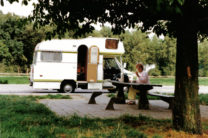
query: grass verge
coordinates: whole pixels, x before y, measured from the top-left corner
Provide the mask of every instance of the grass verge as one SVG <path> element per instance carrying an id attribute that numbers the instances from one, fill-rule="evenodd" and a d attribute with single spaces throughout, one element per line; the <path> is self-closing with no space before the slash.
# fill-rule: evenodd
<path id="1" fill-rule="evenodd" d="M 29 84 L 29 76 L 1 76 L 0 79 L 0 84 Z M 175 78 L 173 77 L 150 77 L 150 80 L 151 84 L 167 85 L 171 85 L 173 86 L 175 82 Z M 199 85 L 201 85 L 208 86 L 208 77 L 199 77 Z"/>
<path id="2" fill-rule="evenodd" d="M 29 84 L 29 77 L 27 76 L 5 76 L 7 77 L 3 76 L 5 77 L 0 77 L 0 84 Z"/>
<path id="3" fill-rule="evenodd" d="M 200 94 L 199 96 L 200 104 L 204 105 L 208 105 L 208 94 Z"/>
<path id="4" fill-rule="evenodd" d="M 175 77 L 150 77 L 150 80 L 151 84 L 157 84 L 161 85 L 174 86 L 175 82 Z M 208 77 L 199 77 L 199 85 L 201 85 L 208 86 Z"/>
<path id="5" fill-rule="evenodd" d="M 171 125 L 171 120 L 162 120 L 154 119 L 140 115 L 137 117 L 127 116 L 123 116 L 119 118 L 111 119 L 100 119 L 98 118 L 92 119 L 85 117 L 80 117 L 76 115 L 69 118 L 57 117 L 56 115 L 43 105 L 36 102 L 35 99 L 31 99 L 30 97 L 10 96 L 0 96 L 0 133 L 1 137 L 5 138 L 9 137 L 16 138 L 49 138 L 62 137 L 60 138 L 69 137 L 74 137 L 78 138 L 93 137 L 95 138 L 100 137 L 111 137 L 115 138 L 126 137 L 135 137 L 144 138 L 148 137 L 153 138 L 168 137 L 187 137 L 198 136 L 194 135 L 187 134 L 183 132 L 179 132 L 172 130 Z M 206 124 L 202 126 L 208 129 Z M 208 130 L 204 130 L 205 133 Z M 208 135 L 204 134 L 204 136 L 208 136 Z"/>
<path id="6" fill-rule="evenodd" d="M 56 95 L 52 94 L 47 94 L 49 95 L 39 96 L 27 96 L 27 98 L 32 100 L 45 99 L 71 99 L 70 95 L 54 94 Z"/>
<path id="7" fill-rule="evenodd" d="M 175 78 L 173 77 L 160 77 L 156 78 L 154 77 L 150 77 L 150 83 L 152 84 L 165 85 L 174 85 L 175 81 Z"/>

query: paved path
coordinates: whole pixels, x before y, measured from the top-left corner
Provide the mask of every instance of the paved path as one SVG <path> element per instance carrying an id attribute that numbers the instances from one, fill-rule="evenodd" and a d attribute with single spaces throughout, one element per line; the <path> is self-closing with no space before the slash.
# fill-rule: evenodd
<path id="1" fill-rule="evenodd" d="M 42 95 L 53 94 L 61 94 L 55 90 L 41 90 L 33 89 L 32 87 L 28 85 L 16 84 L 0 84 L 0 94 L 5 95 Z M 89 93 L 92 91 L 88 90 L 77 89 L 76 88 L 75 93 Z M 102 90 L 102 92 L 109 92 L 106 90 Z"/>
<path id="2" fill-rule="evenodd" d="M 161 87 L 153 87 L 155 88 L 149 91 L 155 92 L 166 93 L 174 93 L 174 86 L 163 86 Z M 199 86 L 199 94 L 208 94 L 208 86 Z"/>
<path id="3" fill-rule="evenodd" d="M 26 95 L 42 95 L 50 93 L 57 93 L 57 91 L 53 90 L 36 90 L 32 88 L 32 87 L 28 85 L 14 84 L 0 84 L 0 94 L 9 94 Z M 164 86 L 162 87 L 154 87 L 154 89 L 150 90 L 150 92 L 154 92 L 167 93 L 174 93 L 174 86 Z M 199 91 L 200 95 L 202 93 L 207 93 L 208 95 L 208 86 L 200 86 Z M 78 89 L 74 92 L 81 93 L 79 92 L 87 93 L 91 91 L 87 90 L 84 90 Z M 102 91 L 105 92 L 107 92 L 107 90 Z"/>
<path id="4" fill-rule="evenodd" d="M 83 117 L 85 116 L 89 117 L 110 118 L 120 117 L 122 115 L 126 115 L 126 114 L 130 115 L 137 116 L 140 114 L 151 117 L 161 119 L 171 119 L 172 115 L 171 110 L 168 109 L 168 104 L 160 100 L 150 100 L 150 110 L 138 110 L 138 105 L 118 104 L 114 104 L 115 111 L 107 110 L 105 110 L 106 106 L 109 101 L 109 98 L 104 94 L 96 98 L 96 100 L 97 104 L 88 104 L 88 101 L 91 94 L 70 94 L 70 96 L 74 99 L 67 99 L 63 100 L 59 99 L 55 100 L 48 99 L 40 100 L 39 102 L 44 104 L 48 107 L 59 116 L 70 116 L 76 114 Z M 201 117 L 204 119 L 208 119 L 208 106 L 200 106 L 201 110 Z"/>

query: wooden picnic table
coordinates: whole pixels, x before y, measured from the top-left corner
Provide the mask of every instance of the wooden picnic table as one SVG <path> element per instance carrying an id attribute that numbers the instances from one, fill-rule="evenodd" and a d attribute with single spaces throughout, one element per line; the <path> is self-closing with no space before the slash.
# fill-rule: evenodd
<path id="1" fill-rule="evenodd" d="M 125 101 L 124 91 L 124 87 L 133 87 L 133 88 L 138 90 L 140 91 L 139 93 L 140 97 L 138 101 L 138 109 L 149 109 L 149 103 L 147 98 L 147 94 L 148 90 L 154 89 L 152 88 L 155 87 L 162 87 L 162 85 L 148 84 L 143 84 L 127 82 L 113 81 L 110 82 L 114 85 L 115 85 L 118 91 L 117 97 L 113 100 L 115 100 L 115 103 L 119 104 L 123 104 L 127 103 Z M 109 106 L 106 107 L 106 109 L 112 110 L 113 105 L 111 106 L 109 101 Z M 113 104 L 113 103 L 114 102 L 110 103 Z"/>

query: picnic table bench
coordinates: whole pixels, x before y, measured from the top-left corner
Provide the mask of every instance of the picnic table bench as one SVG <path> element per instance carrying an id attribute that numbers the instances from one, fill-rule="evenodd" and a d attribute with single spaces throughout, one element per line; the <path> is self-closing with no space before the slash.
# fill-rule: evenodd
<path id="1" fill-rule="evenodd" d="M 168 103 L 169 105 L 169 109 L 172 109 L 173 105 L 174 96 L 170 95 L 159 94 L 153 93 L 148 92 L 148 95 L 159 97 L 160 99 Z"/>

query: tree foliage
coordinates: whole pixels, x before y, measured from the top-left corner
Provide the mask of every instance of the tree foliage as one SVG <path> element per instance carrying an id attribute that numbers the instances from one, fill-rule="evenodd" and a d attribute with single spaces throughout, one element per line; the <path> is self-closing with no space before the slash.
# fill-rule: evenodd
<path id="1" fill-rule="evenodd" d="M 206 76 L 207 78 L 208 74 L 208 41 L 206 40 L 204 41 L 199 44 L 199 76 L 205 77 Z"/>
<path id="2" fill-rule="evenodd" d="M 4 15 L 0 12 L 0 50 L 1 48 L 0 57 L 0 62 L 2 62 L 7 66 L 13 66 L 17 69 L 12 70 L 14 71 L 25 72 L 26 70 L 30 65 L 32 61 L 32 57 L 34 48 L 38 42 L 39 42 L 45 38 L 45 32 L 42 30 L 36 31 L 38 30 L 33 30 L 32 24 L 28 25 L 28 23 L 26 19 L 25 18 L 21 18 L 15 15 L 11 15 L 11 14 Z"/>
<path id="3" fill-rule="evenodd" d="M 18 37 L 19 39 L 22 35 L 22 31 L 24 28 L 23 22 L 19 17 L 15 17 L 10 15 L 7 15 L 6 20 L 4 18 L 0 18 L 1 19 L 0 24 L 0 39 L 2 43 L 3 43 L 2 48 L 5 48 L 4 52 L 8 51 L 6 55 L 5 53 L 4 59 L 6 60 L 6 64 L 11 65 L 9 64 L 22 65 L 25 61 L 26 63 L 26 59 L 24 55 L 23 54 L 23 43 L 18 41 Z"/>

